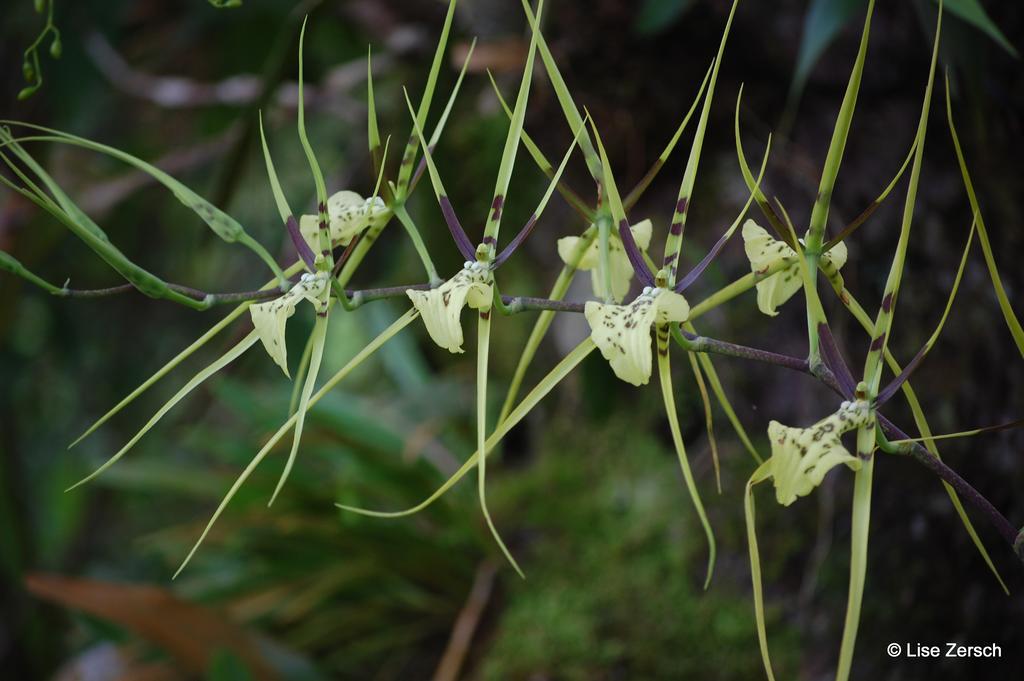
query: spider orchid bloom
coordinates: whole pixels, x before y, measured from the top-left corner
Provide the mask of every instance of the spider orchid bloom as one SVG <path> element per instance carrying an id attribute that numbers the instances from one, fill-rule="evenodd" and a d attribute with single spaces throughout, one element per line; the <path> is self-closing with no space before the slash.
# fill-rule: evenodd
<path id="1" fill-rule="evenodd" d="M 611 291 L 611 299 L 620 303 L 628 291 L 634 271 L 619 235 L 613 230 L 609 235 L 608 241 Z M 605 290 L 606 275 L 601 265 L 599 242 L 595 238 L 583 254 L 576 266 L 577 269 L 591 272 L 593 290 L 595 297 L 604 300 L 608 299 Z M 639 249 L 645 252 L 649 246 L 652 234 L 652 222 L 648 219 L 631 226 L 630 230 Z M 557 245 L 559 256 L 567 264 L 572 264 L 572 256 L 581 237 L 571 236 L 559 239 Z"/>
<path id="2" fill-rule="evenodd" d="M 792 264 L 784 269 L 756 283 L 758 309 L 763 313 L 770 316 L 778 315 L 777 308 L 790 299 L 803 286 L 796 252 L 787 244 L 774 238 L 764 229 L 750 219 L 743 225 L 742 234 L 746 254 L 750 262 L 752 271 L 756 274 L 765 272 L 771 266 L 784 259 L 792 259 Z M 838 271 L 847 261 L 848 251 L 844 242 L 840 242 L 820 257 L 823 271 L 832 280 L 839 276 Z"/>
<path id="3" fill-rule="evenodd" d="M 868 402 L 863 400 L 843 402 L 839 410 L 807 428 L 797 428 L 785 426 L 775 421 L 770 422 L 768 429 L 772 452 L 767 473 L 773 478 L 778 504 L 789 507 L 798 497 L 806 496 L 821 483 L 828 471 L 841 464 L 845 464 L 852 470 L 858 470 L 861 465 L 861 460 L 850 454 L 841 443 L 842 434 L 868 424 L 872 417 Z"/>
<path id="4" fill-rule="evenodd" d="M 591 339 L 609 362 L 617 377 L 636 386 L 647 384 L 652 373 L 651 326 L 686 321 L 689 316 L 689 305 L 683 296 L 666 287 L 644 287 L 643 292 L 628 305 L 605 304 L 589 300 L 585 306 L 584 313 L 591 330 Z"/>
<path id="5" fill-rule="evenodd" d="M 359 233 L 368 227 L 375 226 L 385 217 L 386 205 L 381 197 L 376 196 L 365 199 L 355 191 L 343 190 L 335 193 L 327 200 L 327 211 L 329 219 L 329 231 L 332 244 L 345 246 Z M 302 237 L 314 252 L 320 251 L 319 234 L 319 218 L 317 214 L 301 215 L 299 226 Z"/>
<path id="6" fill-rule="evenodd" d="M 452 353 L 463 353 L 463 334 L 461 323 L 461 312 L 465 306 L 486 312 L 491 306 L 493 298 L 493 274 L 489 265 L 480 261 L 466 261 L 462 270 L 439 287 L 426 291 L 408 289 L 406 293 L 421 316 L 431 338 L 436 344 Z"/>
<path id="7" fill-rule="evenodd" d="M 299 282 L 286 293 L 280 297 L 264 303 L 250 305 L 250 314 L 255 330 L 269 355 L 282 369 L 286 376 L 290 377 L 287 362 L 287 350 L 285 340 L 285 331 L 287 319 L 293 315 L 298 304 L 303 300 L 308 300 L 316 309 L 318 315 L 325 316 L 327 309 L 326 293 L 328 288 L 329 272 L 307 273 L 302 274 Z"/>

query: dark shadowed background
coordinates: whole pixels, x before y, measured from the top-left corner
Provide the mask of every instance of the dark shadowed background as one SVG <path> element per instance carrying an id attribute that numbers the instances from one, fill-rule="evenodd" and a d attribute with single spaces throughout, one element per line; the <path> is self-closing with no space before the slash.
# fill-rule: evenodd
<path id="1" fill-rule="evenodd" d="M 9 679 L 752 679 L 763 677 L 755 634 L 742 510 L 743 485 L 754 467 L 717 408 L 723 491 L 716 494 L 701 402 L 681 352 L 677 361 L 679 410 L 690 456 L 719 541 L 719 561 L 710 591 L 701 591 L 706 547 L 679 473 L 655 384 L 639 391 L 615 379 L 596 353 L 512 433 L 489 479 L 494 517 L 529 578 L 521 582 L 499 556 L 482 522 L 471 482 L 417 517 L 387 522 L 338 514 L 334 501 L 391 509 L 410 505 L 438 486 L 473 449 L 473 353 L 451 357 L 412 326 L 312 412 L 296 470 L 273 510 L 265 507 L 282 462 L 273 456 L 236 498 L 188 570 L 173 583 L 169 578 L 232 480 L 286 413 L 292 387 L 260 352 L 242 359 L 180 405 L 119 464 L 88 487 L 62 492 L 116 450 L 195 371 L 248 331 L 243 321 L 71 452 L 65 445 L 226 311 L 198 313 L 134 294 L 91 300 L 58 300 L 5 273 L 0 276 L 0 664 Z M 16 0 L 0 22 L 0 99 L 3 115 L 87 136 L 156 162 L 235 216 L 281 260 L 293 257 L 274 210 L 254 128 L 260 108 L 291 205 L 312 206 L 312 184 L 294 133 L 297 30 L 307 10 L 308 126 L 331 189 L 373 190 L 366 144 L 366 47 L 372 45 L 378 109 L 395 158 L 410 129 L 401 88 L 420 94 L 445 7 L 434 0 L 363 0 L 293 3 L 247 0 L 237 9 L 159 0 L 60 2 L 63 56 L 42 58 L 44 86 L 21 102 L 21 54 L 43 25 L 27 0 Z M 803 230 L 859 36 L 859 2 L 742 1 L 723 62 L 687 231 L 684 258 L 696 263 L 732 220 L 747 196 L 736 160 L 732 115 L 741 83 L 744 144 L 752 161 L 775 133 L 765 185 Z M 1024 569 L 981 516 L 971 515 L 1012 595 L 1006 597 L 968 538 L 938 481 L 915 462 L 884 456 L 876 469 L 867 589 L 853 679 L 992 679 L 978 661 L 889 659 L 886 644 L 999 643 L 1006 669 L 1022 669 Z M 657 156 L 690 104 L 716 48 L 730 6 L 725 0 L 561 0 L 548 3 L 545 34 L 575 96 L 599 125 L 621 188 L 635 183 Z M 1024 70 L 1011 48 L 1024 49 L 1024 5 L 983 2 L 1008 45 L 954 16 L 944 23 L 940 68 L 949 73 L 958 125 L 1009 299 L 1023 314 Z M 783 510 L 762 493 L 758 518 L 772 649 L 779 678 L 831 679 L 845 610 L 852 475 L 835 471 L 816 493 Z M 124 253 L 166 278 L 208 290 L 251 290 L 268 278 L 256 259 L 219 241 L 167 192 L 124 165 L 77 148 L 30 147 Z M 832 233 L 869 205 L 903 162 L 917 122 L 933 36 L 935 4 L 921 0 L 877 6 L 861 95 L 832 207 Z M 463 0 L 433 114 L 441 109 L 470 38 L 481 42 L 435 157 L 455 205 L 476 238 L 490 198 L 507 125 L 485 75 L 489 67 L 512 98 L 525 51 L 525 23 L 517 0 Z M 998 423 L 1024 415 L 1024 364 L 1003 321 L 977 244 L 944 335 L 913 381 L 936 433 Z M 907 268 L 890 348 L 909 359 L 932 332 L 952 281 L 971 220 L 937 85 Z M 87 288 L 120 283 L 81 243 L 6 189 L 0 196 L 0 247 L 52 282 Z M 736 410 L 764 453 L 767 421 L 808 424 L 834 408 L 832 396 L 810 379 L 769 367 L 716 360 Z M 1015 523 L 1024 523 L 1024 435 L 1010 431 L 942 444 L 943 457 Z M 807 344 L 802 307 L 794 300 L 775 319 L 758 314 L 752 291 L 702 319 L 702 333 L 799 356 Z M 851 240 L 846 284 L 870 312 L 877 307 L 899 228 L 906 181 Z M 502 273 L 502 292 L 545 296 L 560 267 L 554 241 L 586 227 L 557 196 L 533 236 Z M 325 370 L 334 371 L 405 308 L 397 299 L 335 317 Z M 361 287 L 414 283 L 423 271 L 401 228 L 392 225 L 352 283 Z M 571 137 L 552 91 L 538 69 L 525 126 L 549 157 L 560 157 Z M 524 313 L 495 323 L 491 384 L 495 415 L 534 317 Z M 631 217 L 652 217 L 660 250 L 692 136 L 690 131 Z M 810 5 L 827 17 L 853 12 L 808 74 L 801 98 L 791 88 Z M 427 187 L 419 188 L 411 208 L 443 275 L 461 262 Z M 508 200 L 507 231 L 525 220 L 546 185 L 523 152 Z M 581 318 L 558 319 L 526 380 L 530 386 L 586 333 Z M 738 238 L 687 295 L 694 302 L 749 270 Z M 856 373 L 867 340 L 833 297 L 825 296 L 826 310 Z M 568 182 L 586 197 L 594 193 L 580 157 L 567 170 Z M 898 397 L 887 412 L 909 430 L 910 412 Z M 288 337 L 299 346 L 309 320 L 296 314 Z M 569 297 L 589 296 L 589 275 L 582 275 Z"/>

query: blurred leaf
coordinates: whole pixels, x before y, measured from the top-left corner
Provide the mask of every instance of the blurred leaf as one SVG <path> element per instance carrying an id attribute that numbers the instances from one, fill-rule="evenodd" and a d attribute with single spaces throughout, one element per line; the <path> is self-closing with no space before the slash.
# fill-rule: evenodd
<path id="1" fill-rule="evenodd" d="M 635 18 L 633 27 L 635 32 L 641 35 L 651 35 L 663 31 L 676 21 L 693 6 L 695 0 L 644 0 Z"/>
<path id="2" fill-rule="evenodd" d="M 253 681 L 253 677 L 249 673 L 244 664 L 238 657 L 227 650 L 216 650 L 213 655 L 206 677 L 206 681 Z"/>
<path id="3" fill-rule="evenodd" d="M 865 0 L 812 0 L 804 19 L 803 32 L 790 92 L 791 101 L 799 97 L 812 70 L 822 54 L 858 11 L 866 5 Z M 1015 58 L 1019 57 L 1019 53 L 985 11 L 979 0 L 944 0 L 944 9 L 983 32 Z M 648 0 L 645 6 L 660 4 L 666 0 Z M 931 0 L 937 5 L 940 0 Z"/>
<path id="4" fill-rule="evenodd" d="M 1015 58 L 1019 58 L 1019 53 L 1000 30 L 988 15 L 978 0 L 945 0 L 944 6 L 948 11 L 974 26 L 986 34 L 995 42 Z M 937 5 L 939 0 L 933 0 Z"/>
<path id="5" fill-rule="evenodd" d="M 865 0 L 813 0 L 805 15 L 802 36 L 791 88 L 790 97 L 795 98 L 799 96 L 811 71 L 824 51 L 829 46 L 858 10 L 864 8 Z"/>
<path id="6" fill-rule="evenodd" d="M 153 586 L 111 583 L 94 580 L 67 578 L 53 575 L 34 574 L 26 576 L 26 588 L 39 597 L 69 608 L 79 610 L 119 625 L 165 650 L 193 673 L 205 673 L 216 651 L 229 650 L 244 660 L 256 679 L 273 679 L 277 677 L 257 650 L 255 640 L 250 633 L 225 617 L 209 609 L 181 600 L 168 590 Z"/>

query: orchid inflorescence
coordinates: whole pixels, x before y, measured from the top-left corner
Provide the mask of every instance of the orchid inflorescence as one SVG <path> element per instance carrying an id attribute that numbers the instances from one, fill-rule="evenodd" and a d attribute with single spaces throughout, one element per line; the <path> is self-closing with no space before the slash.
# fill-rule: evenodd
<path id="1" fill-rule="evenodd" d="M 424 130 L 457 3 L 451 0 L 419 107 L 405 95 L 413 125 L 395 180 L 385 180 L 389 140 L 381 143 L 369 69 L 368 140 L 378 180 L 368 198 L 348 188 L 329 195 L 304 125 L 302 52 L 305 24 L 300 37 L 298 134 L 317 188 L 317 213 L 296 218 L 282 190 L 261 125 L 260 132 L 267 171 L 278 214 L 299 258 L 283 270 L 235 220 L 171 177 L 143 161 L 105 145 L 38 126 L 5 121 L 30 132 L 18 138 L 6 127 L 0 134 L 0 157 L 20 182 L 0 176 L 0 181 L 58 219 L 143 294 L 202 309 L 224 302 L 241 302 L 233 311 L 96 422 L 76 442 L 86 437 L 248 310 L 254 329 L 230 350 L 190 379 L 122 449 L 82 482 L 94 477 L 116 462 L 182 398 L 259 341 L 275 363 L 290 377 L 284 326 L 309 301 L 316 320 L 294 377 L 298 399 L 288 418 L 239 475 L 178 571 L 183 569 L 236 492 L 284 436 L 293 429 L 291 449 L 271 502 L 280 492 L 297 458 L 306 413 L 350 372 L 419 316 L 433 342 L 452 353 L 463 353 L 462 311 L 470 307 L 477 315 L 476 450 L 434 494 L 408 510 L 385 512 L 339 505 L 343 509 L 365 515 L 394 518 L 413 514 L 432 504 L 475 468 L 479 500 L 487 525 L 511 565 L 522 574 L 490 516 L 486 500 L 486 461 L 501 439 L 596 348 L 619 379 L 634 386 L 647 385 L 654 370 L 654 347 L 666 416 L 687 490 L 709 544 L 705 589 L 712 578 L 716 551 L 714 535 L 687 457 L 676 410 L 671 368 L 672 341 L 685 351 L 705 403 L 710 437 L 711 413 L 708 384 L 757 465 L 748 482 L 744 499 L 759 639 L 767 676 L 774 679 L 766 636 L 758 549 L 754 525 L 754 485 L 771 479 L 778 504 L 788 507 L 814 492 L 832 468 L 844 467 L 854 473 L 854 493 L 850 591 L 836 679 L 849 677 L 864 585 L 872 476 L 876 452 L 912 456 L 943 480 L 954 506 L 985 561 L 1002 583 L 960 500 L 964 498 L 988 518 L 1019 555 L 1023 536 L 978 492 L 940 460 L 933 436 L 908 379 L 936 342 L 952 306 L 975 234 L 982 245 L 997 297 L 1018 348 L 1024 356 L 1024 333 L 1003 291 L 978 203 L 955 131 L 947 83 L 948 120 L 974 218 L 952 290 L 937 328 L 916 357 L 902 368 L 887 347 L 911 232 L 941 32 L 941 8 L 917 133 L 906 162 L 862 217 L 828 241 L 824 226 L 858 95 L 874 3 L 869 1 L 859 49 L 836 124 L 806 235 L 800 240 L 782 204 L 769 201 L 760 184 L 769 159 L 770 137 L 757 176 L 751 172 L 741 142 L 738 97 L 735 120 L 736 155 L 749 192 L 748 200 L 708 253 L 686 275 L 679 272 L 684 234 L 719 69 L 738 1 L 733 1 L 718 50 L 691 108 L 650 171 L 624 198 L 620 194 L 595 120 L 577 107 L 538 26 L 544 0 L 534 10 L 522 0 L 532 34 L 518 93 L 511 109 L 494 86 L 510 124 L 481 239 L 472 240 L 456 214 L 432 156 L 463 81 L 472 48 L 429 140 Z M 266 262 L 275 276 L 262 290 L 237 294 L 209 294 L 166 282 L 126 258 L 21 145 L 36 141 L 71 144 L 114 156 L 155 177 L 226 242 L 242 242 Z M 809 427 L 791 427 L 772 420 L 766 429 L 772 455 L 763 459 L 733 411 L 710 358 L 714 354 L 762 362 L 814 375 L 837 394 L 836 406 Z M 701 315 L 754 287 L 758 309 L 768 317 L 803 290 L 807 310 L 808 354 L 805 360 L 701 336 L 693 324 Z M 846 241 L 895 187 L 909 165 L 911 170 L 899 239 L 883 297 L 874 320 L 859 305 L 840 274 L 849 257 Z M 580 234 L 559 238 L 556 249 L 564 265 L 547 298 L 501 295 L 497 271 L 531 235 L 556 190 L 587 225 Z M 316 390 L 330 316 L 385 297 L 406 297 L 412 306 Z M 344 288 L 393 217 L 402 224 L 424 267 L 429 282 L 420 286 L 354 291 Z M 489 426 L 487 417 L 488 353 L 494 311 L 505 317 L 526 310 L 540 311 L 495 424 Z M 670 155 L 699 105 L 696 128 L 676 201 L 671 208 L 662 260 L 655 265 L 648 252 L 657 231 L 655 219 L 631 221 L 628 214 Z M 523 129 L 534 64 L 538 54 L 574 138 L 556 168 Z M 406 202 L 424 173 L 428 175 L 438 206 L 465 264 L 446 280 L 438 275 Z M 518 235 L 499 250 L 499 233 L 513 169 L 521 145 L 551 181 Z M 591 333 L 520 400 L 519 388 L 555 313 L 583 313 Z M 856 380 L 833 337 L 817 288 L 818 271 L 870 337 L 863 376 Z M 694 305 L 684 295 L 739 230 L 752 272 Z M 562 181 L 563 170 L 578 146 L 597 190 L 593 207 Z M 900 391 L 910 403 L 921 440 L 910 439 L 878 410 Z M 59 296 L 104 295 L 50 284 L 2 252 L 0 266 Z M 578 270 L 590 271 L 595 300 L 578 303 L 563 300 Z M 775 235 L 745 215 L 755 202 Z M 884 387 L 880 381 L 886 364 L 896 376 Z M 853 454 L 842 442 L 846 433 L 856 434 Z M 949 436 L 967 436 L 991 430 L 982 427 Z M 711 435 L 717 477 L 717 448 Z"/>

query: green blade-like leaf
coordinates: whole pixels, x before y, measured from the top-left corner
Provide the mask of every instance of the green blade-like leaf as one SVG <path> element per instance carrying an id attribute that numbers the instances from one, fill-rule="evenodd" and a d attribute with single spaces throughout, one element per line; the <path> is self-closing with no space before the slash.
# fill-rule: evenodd
<path id="1" fill-rule="evenodd" d="M 240 243 L 258 255 L 283 282 L 284 278 L 280 268 L 263 246 L 253 239 L 235 219 L 209 202 L 184 184 L 158 168 L 121 150 L 87 139 L 42 126 L 17 121 L 3 120 L 0 124 L 16 125 L 48 134 L 23 137 L 22 141 L 36 141 L 60 143 L 83 147 L 112 157 L 133 166 L 148 175 L 168 189 L 179 201 L 198 215 L 217 236 L 229 243 Z"/>
<path id="2" fill-rule="evenodd" d="M 753 193 L 755 200 L 761 211 L 780 239 L 796 250 L 796 246 L 788 230 L 755 180 L 746 158 L 742 143 L 740 128 L 740 107 L 742 99 L 743 87 L 741 84 L 738 92 L 734 116 L 734 134 L 737 156 L 742 176 L 749 190 Z"/>
<path id="3" fill-rule="evenodd" d="M 108 240 L 104 232 L 65 195 L 57 189 L 59 200 L 67 205 L 67 210 L 51 199 L 5 154 L 0 151 L 0 158 L 29 189 L 22 188 L 1 174 L 0 182 L 46 211 L 79 238 L 104 261 L 142 293 L 155 299 L 164 299 L 196 309 L 205 309 L 205 304 L 171 289 L 163 280 L 133 262 Z M 42 168 L 17 144 L 9 140 L 4 144 L 10 144 L 20 158 L 49 185 L 52 181 Z"/>
<path id="4" fill-rule="evenodd" d="M 63 289 L 50 283 L 28 270 L 22 263 L 7 252 L 0 251 L 0 270 L 4 270 L 21 277 L 52 294 L 57 295 L 62 294 Z"/>

